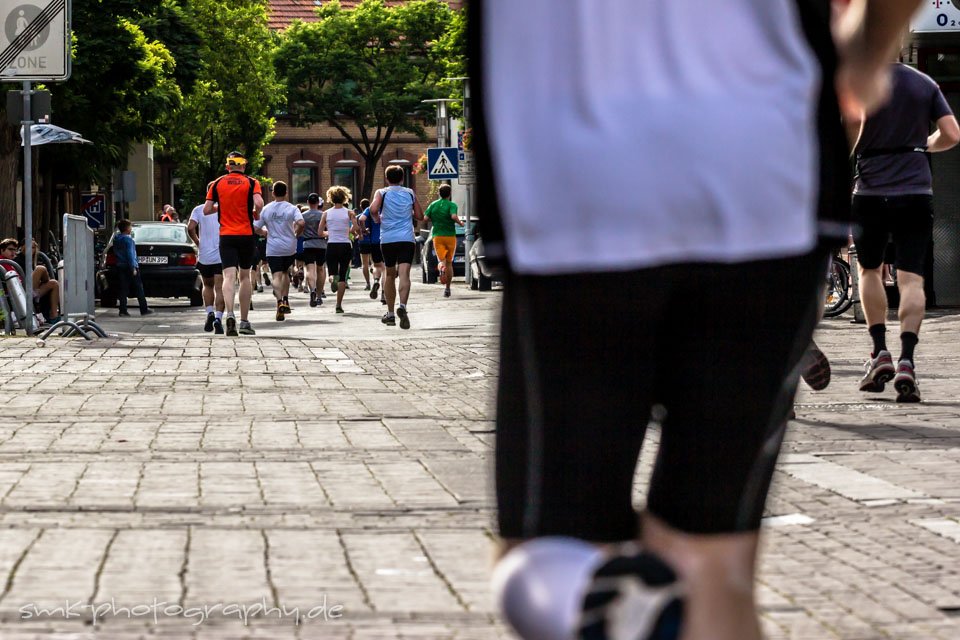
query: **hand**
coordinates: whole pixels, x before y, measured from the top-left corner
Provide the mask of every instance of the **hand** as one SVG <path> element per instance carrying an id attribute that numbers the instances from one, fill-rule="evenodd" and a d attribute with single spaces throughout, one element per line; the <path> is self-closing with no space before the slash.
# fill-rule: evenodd
<path id="1" fill-rule="evenodd" d="M 135 277 L 138 273 L 138 270 L 139 269 L 135 268 L 133 270 L 133 274 Z"/>
<path id="2" fill-rule="evenodd" d="M 892 89 L 890 63 L 895 62 L 896 44 L 890 44 L 890 51 L 880 51 L 875 38 L 869 44 L 864 21 L 864 3 L 851 4 L 844 7 L 835 2 L 831 4 L 832 11 L 831 24 L 840 62 L 835 80 L 841 114 L 846 120 L 860 120 L 873 113 L 888 100 Z"/>

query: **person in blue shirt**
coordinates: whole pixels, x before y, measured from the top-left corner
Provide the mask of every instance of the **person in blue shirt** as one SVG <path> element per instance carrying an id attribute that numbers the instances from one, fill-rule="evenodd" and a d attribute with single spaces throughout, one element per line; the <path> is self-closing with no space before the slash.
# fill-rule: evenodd
<path id="1" fill-rule="evenodd" d="M 141 317 L 153 313 L 148 307 L 140 275 L 135 244 L 131 234 L 132 226 L 129 220 L 121 219 L 117 224 L 117 232 L 114 239 L 114 253 L 117 259 L 117 269 L 119 277 L 118 304 L 119 303 L 119 316 L 129 316 L 127 305 L 127 297 L 132 285 L 139 304 Z"/>
<path id="2" fill-rule="evenodd" d="M 384 272 L 383 255 L 380 246 L 380 223 L 374 222 L 369 210 L 369 200 L 365 198 L 360 201 L 361 215 L 357 218 L 364 236 L 357 243 L 361 257 L 364 278 L 366 282 L 365 289 L 370 291 L 370 299 L 376 299 L 379 291 L 382 305 L 387 303 L 383 293 L 380 289 L 380 279 Z M 372 287 L 370 280 L 371 264 L 372 262 L 373 282 Z"/>

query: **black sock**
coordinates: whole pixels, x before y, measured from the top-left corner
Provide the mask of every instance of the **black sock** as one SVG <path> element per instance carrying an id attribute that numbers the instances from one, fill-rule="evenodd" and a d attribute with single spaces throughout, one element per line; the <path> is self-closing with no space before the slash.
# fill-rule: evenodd
<path id="1" fill-rule="evenodd" d="M 903 332 L 900 337 L 901 341 L 901 354 L 899 360 L 908 360 L 913 363 L 914 357 L 914 350 L 919 341 L 917 333 L 907 332 Z"/>
<path id="2" fill-rule="evenodd" d="M 886 329 L 885 324 L 877 324 L 869 327 L 868 331 L 873 341 L 874 346 L 873 349 L 873 356 L 876 357 L 879 352 L 887 349 L 885 338 Z"/>

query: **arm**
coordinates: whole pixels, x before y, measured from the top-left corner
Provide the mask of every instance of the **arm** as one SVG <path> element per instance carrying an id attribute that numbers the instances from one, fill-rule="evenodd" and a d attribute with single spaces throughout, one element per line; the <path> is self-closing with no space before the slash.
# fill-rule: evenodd
<path id="1" fill-rule="evenodd" d="M 302 217 L 294 221 L 294 231 L 295 235 L 299 237 L 302 233 L 305 227 L 305 222 Z"/>
<path id="2" fill-rule="evenodd" d="M 464 221 L 463 223 L 457 214 L 452 214 L 451 217 L 452 219 L 457 225 L 464 226 Z"/>
<path id="3" fill-rule="evenodd" d="M 364 231 L 360 224 L 356 215 L 354 211 L 349 211 L 350 218 L 353 225 L 355 238 L 358 240 L 362 240 L 364 236 Z"/>
<path id="4" fill-rule="evenodd" d="M 211 199 L 207 199 L 204 204 L 203 211 L 204 215 L 209 215 L 217 211 L 217 206 L 215 202 Z"/>
<path id="5" fill-rule="evenodd" d="M 326 230 L 326 225 L 327 215 L 326 210 L 322 215 L 318 227 L 318 235 L 323 237 Z"/>
<path id="6" fill-rule="evenodd" d="M 264 206 L 264 202 L 262 197 L 260 193 L 255 193 L 253 197 L 254 207 L 254 214 L 257 215 L 263 210 Z"/>
<path id="7" fill-rule="evenodd" d="M 374 222 L 379 224 L 381 222 L 380 211 L 383 202 L 382 195 L 382 191 L 377 191 L 373 201 L 370 206 L 370 211 L 372 218 Z"/>
<path id="8" fill-rule="evenodd" d="M 841 109 L 844 116 L 854 117 L 861 112 L 871 113 L 884 103 L 890 91 L 889 65 L 899 46 L 902 31 L 920 2 L 916 0 L 852 0 L 848 8 L 838 18 L 834 32 L 841 61 L 836 80 Z"/>
<path id="9" fill-rule="evenodd" d="M 954 147 L 960 142 L 960 126 L 955 116 L 951 115 L 944 115 L 936 121 L 937 129 L 928 137 L 927 148 L 928 152 L 942 152 Z"/>
<path id="10" fill-rule="evenodd" d="M 200 240 L 197 232 L 198 226 L 197 222 L 191 217 L 187 227 L 187 232 L 192 241 L 198 246 L 200 245 Z"/>
<path id="11" fill-rule="evenodd" d="M 413 205 L 414 219 L 419 222 L 424 220 L 424 213 L 420 203 L 414 192 L 413 197 Z"/>

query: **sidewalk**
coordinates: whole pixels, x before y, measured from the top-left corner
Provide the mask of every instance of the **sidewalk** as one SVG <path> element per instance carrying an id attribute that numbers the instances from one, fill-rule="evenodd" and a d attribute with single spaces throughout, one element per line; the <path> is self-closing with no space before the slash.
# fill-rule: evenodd
<path id="1" fill-rule="evenodd" d="M 332 303 L 310 310 L 302 293 L 291 296 L 294 312 L 285 323 L 275 323 L 271 295 L 257 293 L 251 318 L 258 336 L 232 339 L 202 333 L 203 312 L 170 305 L 144 321 L 103 312 L 103 325 L 121 336 L 92 343 L 51 338 L 44 349 L 25 338 L 0 339 L 0 365 L 8 374 L 0 398 L 0 638 L 202 638 L 511 638 L 494 614 L 487 589 L 493 509 L 489 486 L 498 292 L 478 293 L 456 286 L 452 300 L 441 299 L 441 287 L 416 284 L 411 297 L 411 331 L 380 325 L 381 306 L 356 285 L 346 294 L 346 315 L 334 316 Z M 891 393 L 868 398 L 855 390 L 868 345 L 865 330 L 844 318 L 824 322 L 817 338 L 834 363 L 834 381 L 825 392 L 802 391 L 771 499 L 760 594 L 766 626 L 772 638 L 960 638 L 960 357 L 956 352 L 960 315 L 939 314 L 925 324 L 917 357 L 924 404 L 897 407 Z M 236 606 L 285 607 L 287 614 L 252 617 L 245 628 Z M 77 617 L 20 618 L 70 601 Z M 88 605 L 104 605 L 105 618 L 92 628 Z M 110 599 L 141 608 L 109 615 Z M 641 476 L 649 470 L 654 446 L 641 459 Z M 217 611 L 177 611 L 221 604 Z"/>

